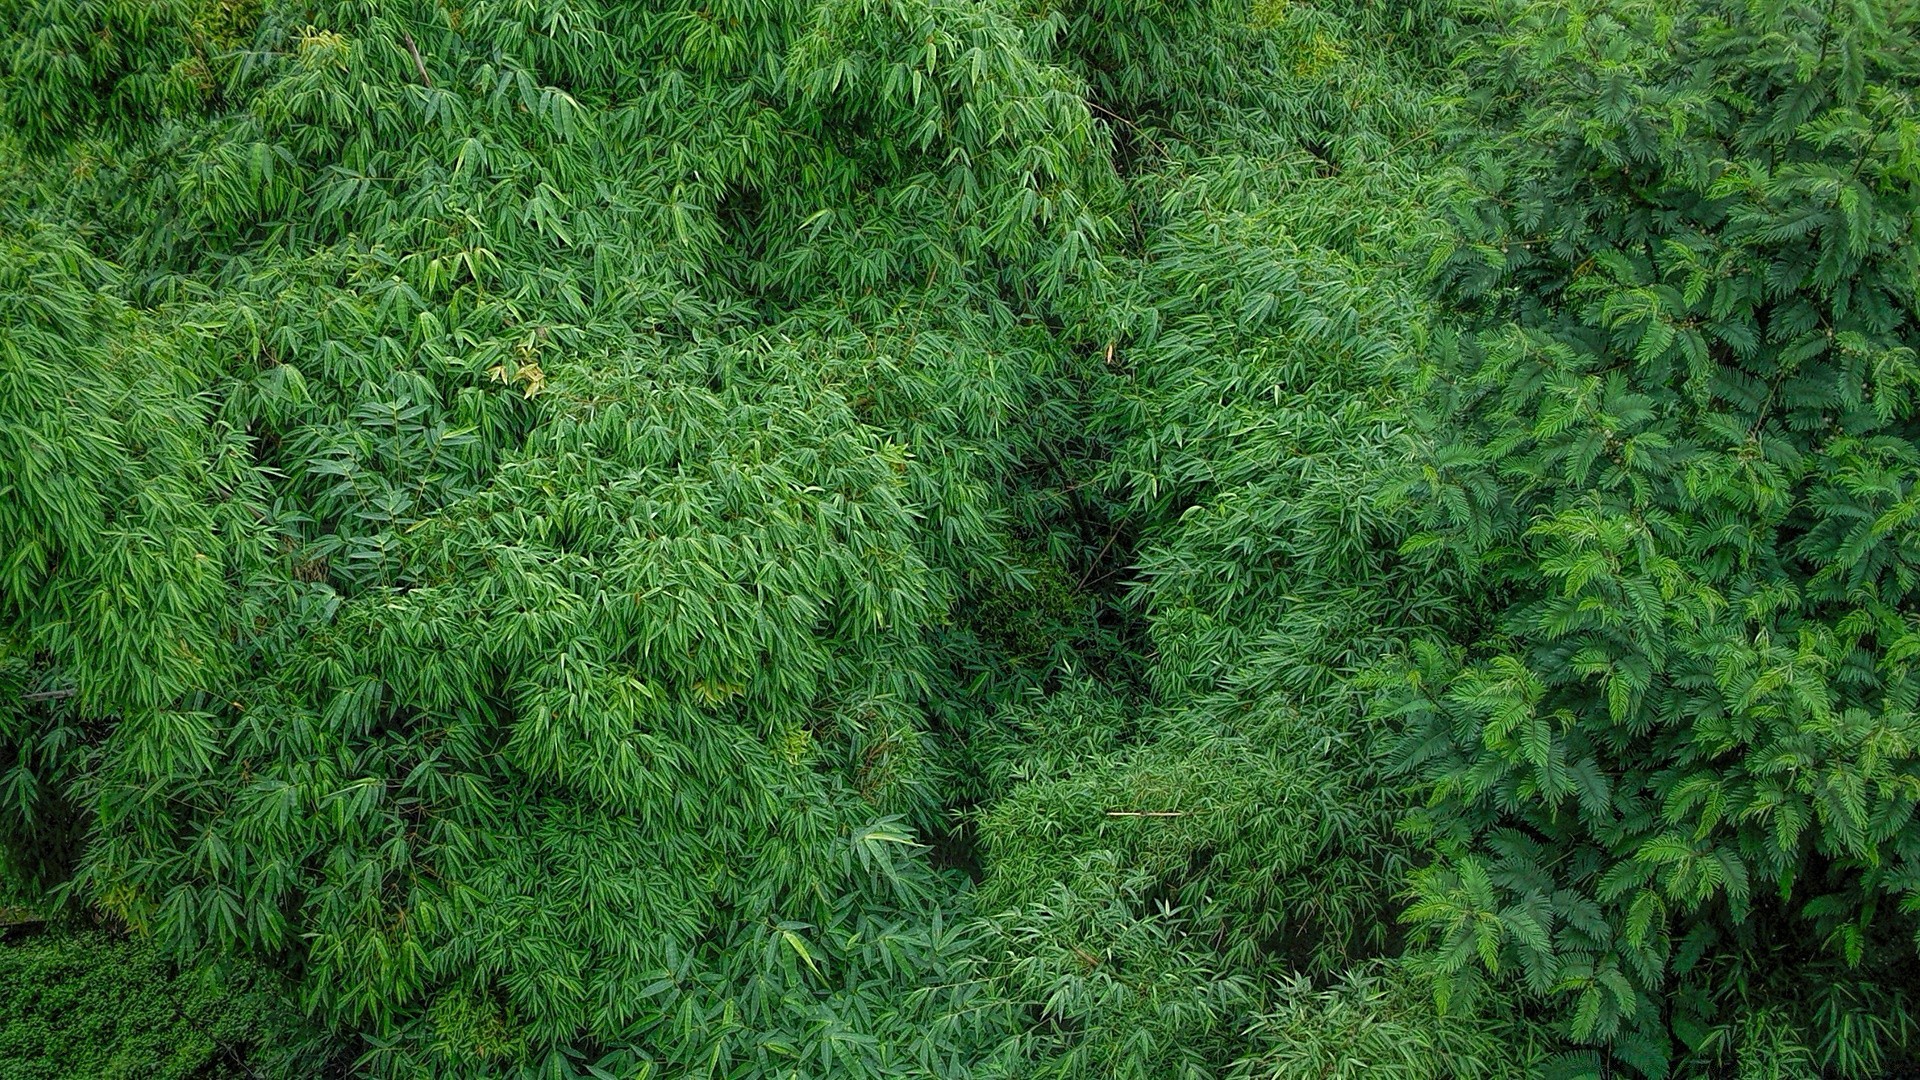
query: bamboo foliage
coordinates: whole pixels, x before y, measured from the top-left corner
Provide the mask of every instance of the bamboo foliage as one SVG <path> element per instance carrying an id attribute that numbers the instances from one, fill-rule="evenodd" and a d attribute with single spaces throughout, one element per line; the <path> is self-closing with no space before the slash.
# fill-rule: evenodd
<path id="1" fill-rule="evenodd" d="M 1903 3 L 1588 2 L 1008 0 L 0 0 L 0 898 L 107 924 L 243 1002 L 278 998 L 230 1056 L 256 1075 L 1236 1080 L 1342 1076 L 1873 1075 L 1914 1061 L 1913 646 L 1915 25 Z"/>

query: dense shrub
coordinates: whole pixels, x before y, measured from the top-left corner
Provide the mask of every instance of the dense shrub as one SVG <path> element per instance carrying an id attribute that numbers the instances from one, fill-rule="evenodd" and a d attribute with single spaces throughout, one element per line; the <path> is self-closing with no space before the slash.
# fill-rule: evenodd
<path id="1" fill-rule="evenodd" d="M 1428 375 L 1438 427 L 1426 468 L 1403 489 L 1430 529 L 1404 545 L 1436 566 L 1472 566 L 1494 602 L 1479 633 L 1419 647 L 1400 704 L 1414 730 L 1404 761 L 1434 793 L 1422 818 L 1440 861 L 1416 877 L 1415 918 L 1433 934 L 1433 961 L 1456 996 L 1490 972 L 1560 1001 L 1567 1035 L 1649 1075 L 1723 1067 L 1870 1075 L 1914 1051 L 1913 909 L 1920 862 L 1914 628 L 1916 564 L 1916 253 L 1920 65 L 1914 11 L 1901 4 L 1501 5 L 1475 47 L 1481 80 L 1462 110 L 1454 239 L 1435 254 L 1462 333 L 1442 341 Z"/>
<path id="2" fill-rule="evenodd" d="M 309 1038 L 270 975 L 256 971 L 229 971 L 221 978 L 178 974 L 152 945 L 92 931 L 53 930 L 0 945 L 0 1075 L 10 1080 L 64 1080 L 76 1077 L 124 1080 L 231 1080 L 318 1075 L 312 1063 L 299 1055 Z"/>
<path id="3" fill-rule="evenodd" d="M 133 940 L 76 939 L 26 980 L 34 994 L 86 993 L 127 955 L 203 978 L 245 969 L 219 1038 L 266 1043 L 284 1007 L 321 1032 L 268 1064 L 408 1077 L 1217 1077 L 1873 1074 L 1914 1057 L 1914 639 L 1915 15 L 1904 1 L 1585 0 L 1581 3 L 689 0 L 0 0 L 0 895 L 118 919 Z M 151 1042 L 102 1026 L 95 1038 L 163 1071 Z M 48 1069 L 110 1068 L 56 1047 Z"/>

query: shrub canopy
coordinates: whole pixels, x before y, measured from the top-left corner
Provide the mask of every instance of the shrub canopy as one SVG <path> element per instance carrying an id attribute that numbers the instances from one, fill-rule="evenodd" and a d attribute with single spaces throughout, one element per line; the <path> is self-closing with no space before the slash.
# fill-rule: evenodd
<path id="1" fill-rule="evenodd" d="M 1133 1078 L 1876 1075 L 1920 1054 L 1912 960 L 1920 899 L 1917 630 L 1920 16 L 1905 0 L 1472 2 L 856 0 L 0 0 L 0 896 L 134 938 L 65 937 L 45 983 L 89 955 L 177 965 L 260 1075 Z"/>

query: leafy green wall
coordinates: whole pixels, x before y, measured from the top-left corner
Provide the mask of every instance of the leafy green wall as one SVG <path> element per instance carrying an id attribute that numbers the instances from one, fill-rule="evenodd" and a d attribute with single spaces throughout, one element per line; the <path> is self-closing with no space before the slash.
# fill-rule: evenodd
<path id="1" fill-rule="evenodd" d="M 255 1041 L 258 1066 L 383 1076 L 1125 1078 L 1883 1075 L 1915 1060 L 1915 623 L 1916 19 L 1908 2 L 1300 0 L 645 0 L 0 0 L 0 894 L 126 926 L 129 939 L 65 938 L 32 993 L 87 992 L 127 955 L 239 981 L 206 1005 Z M 140 1048 L 84 1008 L 57 1038 Z M 279 1037 L 282 1010 L 319 1034 Z"/>

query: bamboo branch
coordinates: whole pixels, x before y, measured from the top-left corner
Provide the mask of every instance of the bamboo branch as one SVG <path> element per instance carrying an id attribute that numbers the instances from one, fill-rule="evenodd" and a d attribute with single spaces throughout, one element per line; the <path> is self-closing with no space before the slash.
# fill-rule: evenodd
<path id="1" fill-rule="evenodd" d="M 39 918 L 29 918 L 0 924 L 0 942 L 10 943 L 43 932 L 47 926 L 47 920 Z"/>
<path id="2" fill-rule="evenodd" d="M 1105 812 L 1106 816 L 1111 817 L 1169 818 L 1185 816 L 1186 812 L 1182 811 L 1132 811 L 1110 810 Z"/>
<path id="3" fill-rule="evenodd" d="M 72 697 L 78 694 L 77 688 L 68 687 L 56 689 L 30 692 L 21 695 L 20 700 L 24 702 L 34 702 L 63 699 Z"/>
<path id="4" fill-rule="evenodd" d="M 403 31 L 402 36 L 403 43 L 413 60 L 417 71 L 428 89 L 433 87 L 433 83 L 414 41 L 409 33 Z"/>

